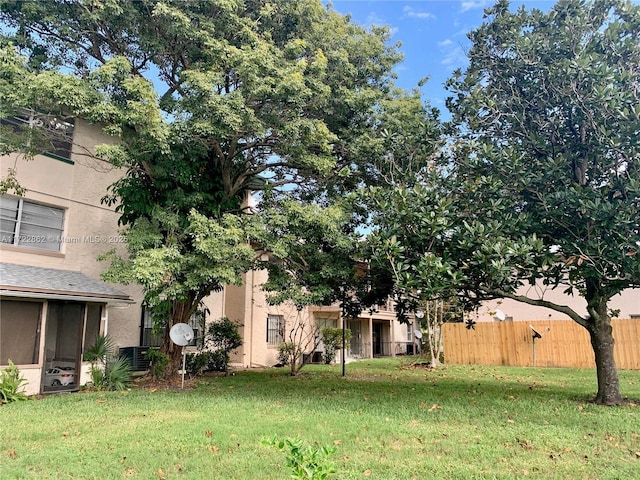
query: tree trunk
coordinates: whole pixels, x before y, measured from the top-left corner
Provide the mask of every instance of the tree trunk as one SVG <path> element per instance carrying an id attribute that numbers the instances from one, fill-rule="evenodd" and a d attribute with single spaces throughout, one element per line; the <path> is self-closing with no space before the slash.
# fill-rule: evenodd
<path id="1" fill-rule="evenodd" d="M 590 315 L 588 326 L 591 342 L 595 357 L 598 387 L 598 391 L 595 399 L 595 403 L 603 405 L 619 405 L 624 403 L 620 393 L 619 380 L 614 355 L 614 340 L 612 332 L 611 320 L 607 311 L 607 298 L 595 296 L 589 302 L 589 311 Z"/>
<path id="2" fill-rule="evenodd" d="M 436 300 L 432 301 L 427 301 L 425 305 L 425 322 L 427 330 L 426 340 L 429 350 L 431 367 L 434 368 L 441 366 L 440 358 L 441 328 L 443 322 L 444 310 L 444 303 L 440 300 Z"/>
<path id="3" fill-rule="evenodd" d="M 169 362 L 162 378 L 169 379 L 177 377 L 178 373 L 182 366 L 182 351 L 183 347 L 175 344 L 171 340 L 169 334 L 171 327 L 178 323 L 188 323 L 197 303 L 194 304 L 190 299 L 186 301 L 174 301 L 171 314 L 164 332 L 163 341 L 160 351 L 169 355 Z"/>
<path id="4" fill-rule="evenodd" d="M 182 359 L 182 347 L 174 344 L 169 337 L 169 331 L 171 327 L 168 326 L 165 333 L 162 346 L 160 351 L 167 354 L 169 357 L 169 362 L 162 378 L 169 379 L 176 377 L 181 367 Z M 182 323 L 177 321 L 172 323 L 172 327 L 176 323 Z"/>

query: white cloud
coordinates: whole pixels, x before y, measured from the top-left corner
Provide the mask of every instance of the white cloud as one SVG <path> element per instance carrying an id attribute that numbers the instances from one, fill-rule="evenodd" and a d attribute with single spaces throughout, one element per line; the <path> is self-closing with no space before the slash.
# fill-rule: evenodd
<path id="1" fill-rule="evenodd" d="M 462 0 L 461 5 L 461 12 L 465 12 L 469 10 L 482 8 L 486 8 L 493 5 L 495 3 L 494 0 Z"/>
<path id="2" fill-rule="evenodd" d="M 371 12 L 367 17 L 365 23 L 366 25 L 375 26 L 386 26 L 389 28 L 390 36 L 394 36 L 399 30 L 398 26 L 397 28 L 390 25 L 381 18 L 376 12 Z"/>
<path id="3" fill-rule="evenodd" d="M 467 56 L 462 46 L 458 43 L 454 42 L 450 39 L 446 39 L 437 43 L 442 56 L 441 64 L 450 67 L 459 67 L 465 65 L 467 62 Z"/>
<path id="4" fill-rule="evenodd" d="M 412 7 L 408 6 L 403 7 L 403 12 L 406 17 L 421 19 L 434 19 L 437 17 L 433 14 L 428 12 L 423 12 L 415 11 Z"/>
<path id="5" fill-rule="evenodd" d="M 385 23 L 383 19 L 378 15 L 374 12 L 370 12 L 366 18 L 366 24 L 369 25 L 373 25 L 380 26 L 385 25 Z"/>

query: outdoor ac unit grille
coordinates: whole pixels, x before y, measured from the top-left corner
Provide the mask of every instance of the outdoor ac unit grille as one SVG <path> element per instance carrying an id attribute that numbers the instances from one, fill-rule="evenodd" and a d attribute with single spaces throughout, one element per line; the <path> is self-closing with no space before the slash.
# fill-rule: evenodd
<path id="1" fill-rule="evenodd" d="M 133 347 L 124 347 L 120 348 L 120 355 L 126 358 L 130 363 L 134 371 L 143 371 L 148 370 L 149 366 L 149 361 L 146 357 L 147 353 L 151 347 L 143 346 L 135 346 Z"/>

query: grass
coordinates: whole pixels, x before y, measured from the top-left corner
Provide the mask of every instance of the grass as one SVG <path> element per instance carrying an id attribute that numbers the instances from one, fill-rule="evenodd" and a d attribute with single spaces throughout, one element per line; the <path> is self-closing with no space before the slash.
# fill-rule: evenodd
<path id="1" fill-rule="evenodd" d="M 263 437 L 299 437 L 307 443 L 338 447 L 331 459 L 338 469 L 335 479 L 565 479 L 640 479 L 640 406 L 630 401 L 627 406 L 611 408 L 597 406 L 589 402 L 595 391 L 594 370 L 451 366 L 435 371 L 406 368 L 400 360 L 361 361 L 347 366 L 347 378 L 340 378 L 340 366 L 307 366 L 298 377 L 287 377 L 285 370 L 243 371 L 226 378 L 204 378 L 194 390 L 101 392 L 49 396 L 36 401 L 14 403 L 0 408 L 0 479 L 12 479 L 281 479 L 288 478 L 284 453 L 260 444 Z M 623 395 L 640 399 L 640 371 L 620 371 Z"/>

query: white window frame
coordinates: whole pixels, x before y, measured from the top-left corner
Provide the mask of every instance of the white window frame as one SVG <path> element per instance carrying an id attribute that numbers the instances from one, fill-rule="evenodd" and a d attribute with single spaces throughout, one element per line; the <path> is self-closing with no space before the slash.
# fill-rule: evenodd
<path id="1" fill-rule="evenodd" d="M 7 196 L 1 196 L 0 200 L 5 201 L 17 202 L 16 208 L 6 208 L 7 204 L 2 202 L 7 211 L 11 212 L 12 216 L 4 215 L 0 217 L 3 223 L 7 224 L 12 223 L 13 227 L 12 231 L 6 230 L 0 230 L 0 243 L 49 251 L 60 252 L 63 238 L 65 218 L 65 209 L 28 200 Z M 49 209 L 57 215 L 59 215 L 59 226 L 53 226 L 37 224 L 32 221 L 25 220 L 25 203 L 27 207 L 34 206 L 40 209 Z M 45 216 L 38 212 L 29 213 L 34 216 Z"/>

